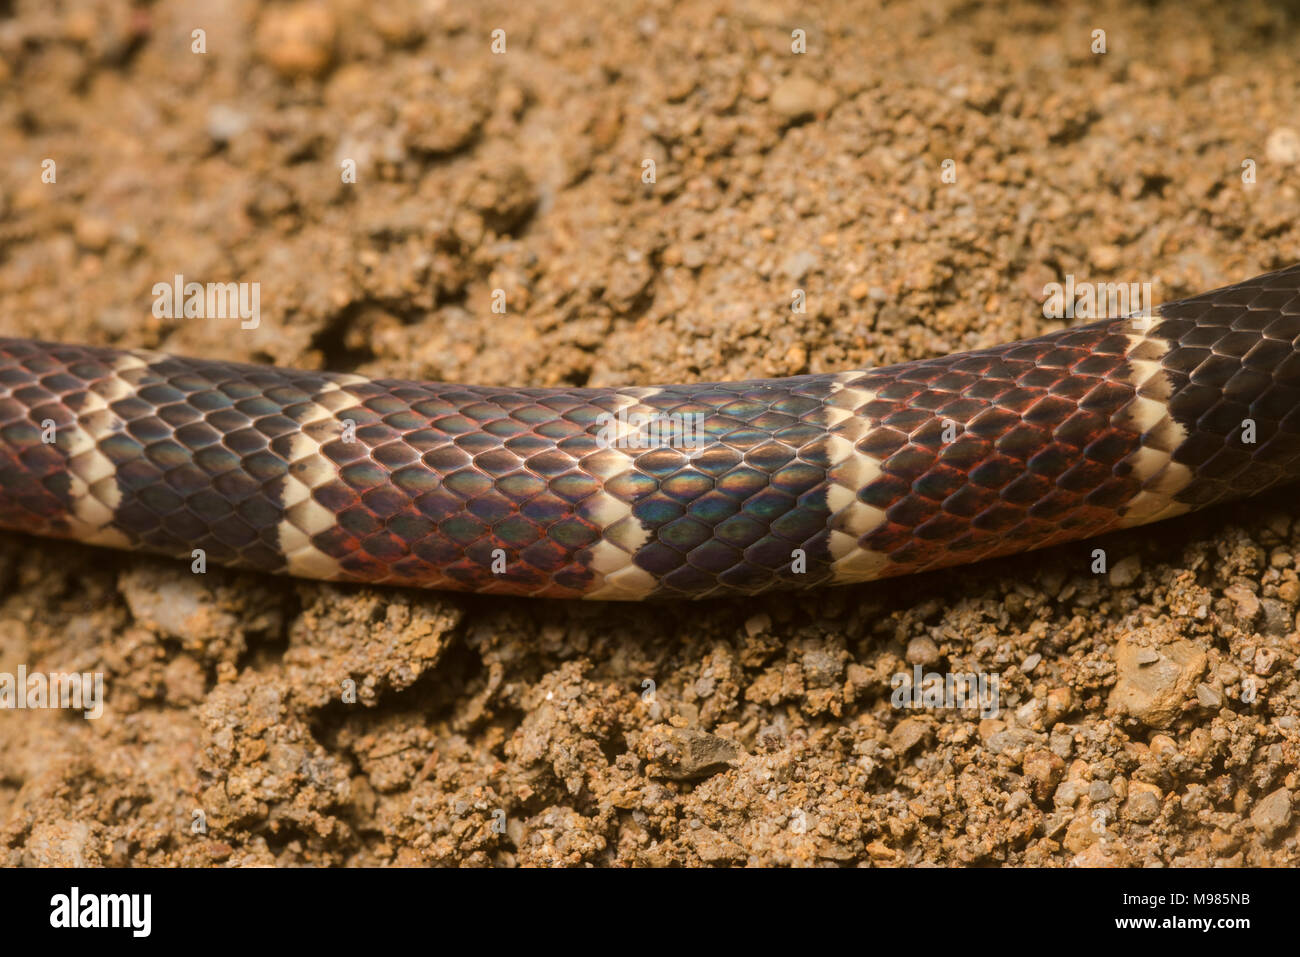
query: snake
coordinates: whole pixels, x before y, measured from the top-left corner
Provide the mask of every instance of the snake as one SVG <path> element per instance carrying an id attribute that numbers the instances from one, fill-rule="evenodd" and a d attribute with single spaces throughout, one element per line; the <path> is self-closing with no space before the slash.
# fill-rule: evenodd
<path id="1" fill-rule="evenodd" d="M 1039 549 L 1169 518 L 1300 478 L 1300 264 L 1132 315 L 1108 318 L 993 347 L 855 371 L 739 381 L 610 388 L 474 386 L 289 369 L 134 350 L 0 337 L 0 528 L 160 554 L 205 570 L 207 563 L 311 579 L 563 599 L 629 600 L 739 596 L 890 578 Z"/>

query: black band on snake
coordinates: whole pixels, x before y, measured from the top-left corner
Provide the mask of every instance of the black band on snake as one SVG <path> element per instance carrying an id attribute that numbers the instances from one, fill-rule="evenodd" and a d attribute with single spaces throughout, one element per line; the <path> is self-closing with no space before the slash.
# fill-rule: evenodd
<path id="1" fill-rule="evenodd" d="M 1151 317 L 1111 319 L 993 348 L 862 371 L 739 382 L 604 389 L 536 389 L 424 383 L 254 366 L 141 352 L 0 338 L 0 527 L 189 559 L 199 548 L 211 563 L 320 579 L 561 598 L 630 599 L 739 595 L 885 578 L 1034 549 L 1158 520 L 1300 478 L 1300 265 L 1159 307 Z"/>

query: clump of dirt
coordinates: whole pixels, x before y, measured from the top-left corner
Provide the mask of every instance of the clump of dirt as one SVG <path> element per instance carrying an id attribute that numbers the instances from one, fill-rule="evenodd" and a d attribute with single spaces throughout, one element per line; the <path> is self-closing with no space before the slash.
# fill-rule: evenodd
<path id="1" fill-rule="evenodd" d="M 539 385 L 705 380 L 841 370 L 972 348 L 1049 330 L 1040 303 L 1052 280 L 1151 282 L 1165 300 L 1291 263 L 1300 219 L 1297 25 L 1278 4 L 1105 4 L 1065 11 L 1040 3 L 646 0 L 618 13 L 599 0 L 548 3 L 302 0 L 274 4 L 17 0 L 0 6 L 0 333 L 415 378 Z M 201 579 L 154 559 L 0 534 L 0 670 L 104 672 L 108 704 L 98 721 L 62 712 L 0 711 L 0 863 L 29 865 L 544 865 L 788 864 L 1293 865 L 1298 862 L 1300 522 L 1293 496 L 1282 493 L 1157 527 L 937 575 L 808 594 L 644 608 L 337 587 L 209 570 Z M 196 281 L 260 282 L 261 322 L 157 318 L 151 289 L 179 274 Z M 973 676 L 976 708 L 908 684 L 929 674 Z"/>

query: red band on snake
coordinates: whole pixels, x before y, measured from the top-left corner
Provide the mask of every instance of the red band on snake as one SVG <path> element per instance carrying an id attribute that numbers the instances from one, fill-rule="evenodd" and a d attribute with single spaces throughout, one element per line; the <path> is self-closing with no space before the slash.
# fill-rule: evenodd
<path id="1" fill-rule="evenodd" d="M 739 382 L 604 389 L 534 389 L 411 382 L 0 338 L 0 527 L 189 559 L 199 550 L 212 563 L 313 578 L 531 596 L 628 599 L 738 595 L 884 578 L 1035 549 L 1165 518 L 1300 478 L 1300 265 L 1158 308 L 1152 317 L 1112 319 L 996 347 L 864 371 Z"/>

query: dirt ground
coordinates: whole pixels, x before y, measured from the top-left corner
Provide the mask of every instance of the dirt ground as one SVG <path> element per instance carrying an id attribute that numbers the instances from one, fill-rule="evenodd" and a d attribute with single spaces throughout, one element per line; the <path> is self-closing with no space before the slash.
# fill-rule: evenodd
<path id="1" fill-rule="evenodd" d="M 1022 3 L 740 0 L 507 2 L 311 0 L 287 3 L 0 1 L 0 333 L 393 376 L 502 384 L 644 384 L 844 370 L 984 346 L 1045 331 L 1043 286 L 1066 276 L 1154 283 L 1157 301 L 1193 293 L 1300 260 L 1299 12 L 1286 3 Z M 0 711 L 0 861 L 12 865 L 1295 865 L 1300 859 L 1299 506 L 1290 490 L 1151 528 L 942 574 L 758 600 L 640 606 L 516 600 L 339 586 L 183 567 L 156 559 L 0 533 L 0 671 L 102 671 L 108 706 L 98 721 L 63 712 Z M 153 317 L 151 288 L 178 273 L 198 281 L 260 282 L 261 323 Z M 1000 711 L 894 707 L 894 675 L 927 672 L 996 675 Z"/>

